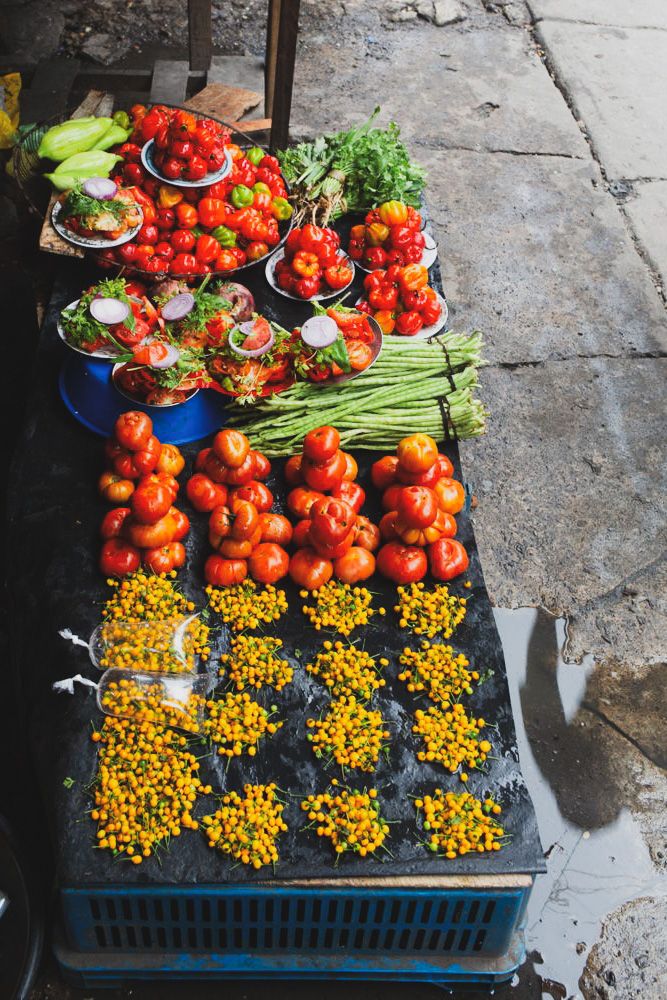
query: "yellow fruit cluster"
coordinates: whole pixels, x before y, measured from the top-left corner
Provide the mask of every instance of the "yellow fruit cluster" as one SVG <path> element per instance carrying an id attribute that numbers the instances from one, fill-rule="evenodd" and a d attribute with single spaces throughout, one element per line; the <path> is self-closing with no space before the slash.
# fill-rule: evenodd
<path id="1" fill-rule="evenodd" d="M 306 724 L 310 731 L 307 736 L 318 758 L 325 758 L 328 765 L 334 759 L 344 771 L 349 768 L 356 768 L 365 771 L 374 771 L 381 751 L 387 752 L 390 733 L 385 728 L 380 711 L 368 709 L 352 695 L 344 696 L 332 701 L 327 715 L 317 719 L 308 718 Z"/>
<path id="2" fill-rule="evenodd" d="M 107 582 L 115 591 L 106 603 L 103 612 L 103 620 L 113 619 L 133 622 L 156 620 L 166 620 L 184 616 L 195 610 L 195 604 L 178 591 L 172 580 L 176 577 L 176 570 L 163 577 L 144 570 L 140 570 L 121 579 L 108 578 Z"/>
<path id="3" fill-rule="evenodd" d="M 294 669 L 288 660 L 279 658 L 275 654 L 283 645 L 281 638 L 249 635 L 241 635 L 231 638 L 231 653 L 221 655 L 221 662 L 227 669 L 228 679 L 235 684 L 236 688 L 240 691 L 249 686 L 258 690 L 265 685 L 274 687 L 278 691 L 293 681 Z"/>
<path id="4" fill-rule="evenodd" d="M 220 590 L 209 585 L 206 589 L 210 608 L 222 616 L 222 620 L 235 631 L 257 628 L 263 624 L 277 621 L 288 609 L 288 603 L 284 590 L 278 590 L 271 584 L 266 584 L 263 590 L 259 590 L 255 581 L 248 578 L 243 582 Z"/>
<path id="5" fill-rule="evenodd" d="M 421 826 L 428 838 L 424 845 L 432 852 L 450 859 L 472 852 L 498 851 L 503 845 L 499 839 L 505 837 L 504 830 L 492 817 L 501 813 L 501 807 L 490 797 L 482 802 L 467 792 L 459 793 L 445 792 L 437 787 L 433 794 L 415 800 L 415 806 L 421 819 Z"/>
<path id="6" fill-rule="evenodd" d="M 445 638 L 450 638 L 458 624 L 464 619 L 466 612 L 466 598 L 459 598 L 450 594 L 448 587 L 444 584 L 437 584 L 428 591 L 422 581 L 398 587 L 399 602 L 394 609 L 400 616 L 399 625 L 404 628 L 410 628 L 416 635 L 423 635 L 429 639 L 441 633 Z"/>
<path id="7" fill-rule="evenodd" d="M 282 819 L 284 804 L 277 798 L 275 782 L 268 785 L 255 785 L 247 784 L 243 786 L 244 798 L 232 791 L 224 795 L 221 806 L 215 813 L 202 817 L 202 825 L 210 847 L 217 848 L 234 859 L 258 869 L 267 864 L 275 864 L 278 860 L 277 842 L 280 834 L 289 829 Z"/>
<path id="8" fill-rule="evenodd" d="M 415 693 L 424 692 L 434 701 L 445 707 L 462 694 L 472 694 L 471 681 L 479 681 L 479 673 L 475 671 L 468 671 L 469 662 L 462 652 L 455 656 L 451 645 L 432 644 L 427 640 L 423 640 L 419 650 L 415 651 L 405 647 L 398 661 L 405 669 L 397 677 L 406 684 L 408 691 Z"/>
<path id="9" fill-rule="evenodd" d="M 246 691 L 236 694 L 228 693 L 222 700 L 210 700 L 206 702 L 208 717 L 203 724 L 204 733 L 209 736 L 213 743 L 218 744 L 218 754 L 229 757 L 240 756 L 244 751 L 253 757 L 256 753 L 259 740 L 268 735 L 273 735 L 284 723 L 271 721 L 269 712 L 252 699 Z"/>
<path id="10" fill-rule="evenodd" d="M 363 791 L 342 789 L 337 794 L 325 793 L 316 796 L 311 794 L 301 804 L 302 810 L 307 811 L 310 822 L 304 829 L 315 828 L 318 836 L 330 839 L 337 857 L 347 851 L 353 851 L 363 857 L 382 846 L 389 833 L 389 826 L 380 816 L 376 790 Z"/>
<path id="11" fill-rule="evenodd" d="M 385 686 L 385 680 L 381 675 L 375 660 L 364 650 L 357 649 L 354 645 L 344 646 L 340 640 L 333 643 L 328 640 L 323 643 L 323 651 L 317 654 L 315 662 L 306 664 L 306 671 L 319 678 L 334 696 L 353 695 L 358 699 L 368 701 L 379 688 Z M 379 663 L 381 668 L 388 666 L 389 662 L 386 658 L 380 658 Z"/>
<path id="12" fill-rule="evenodd" d="M 199 763 L 188 749 L 186 737 L 172 729 L 146 722 L 139 725 L 123 719 L 107 718 L 100 730 L 93 733 L 92 738 L 98 747 L 98 771 L 91 788 L 93 806 L 90 815 L 97 824 L 97 846 L 123 856 L 138 864 L 161 847 L 167 847 L 171 838 L 179 835 L 184 828 L 197 829 L 198 825 L 192 814 L 197 795 L 211 793 L 210 786 L 203 786 L 198 776 Z"/>
<path id="13" fill-rule="evenodd" d="M 491 749 L 491 744 L 485 740 L 479 741 L 478 737 L 485 724 L 484 719 L 469 717 L 461 704 L 454 704 L 448 711 L 442 711 L 438 706 L 431 706 L 427 711 L 419 710 L 415 713 L 416 723 L 411 730 L 423 738 L 426 748 L 416 755 L 420 761 L 439 762 L 452 773 L 456 772 L 463 763 L 472 768 L 481 767 Z M 467 780 L 467 774 L 461 772 L 461 780 Z"/>
<path id="14" fill-rule="evenodd" d="M 202 715 L 204 707 L 204 698 L 192 691 L 185 691 L 180 702 L 172 692 L 167 690 L 162 679 L 149 682 L 128 674 L 128 677 L 110 681 L 101 692 L 100 703 L 103 711 L 112 716 L 160 725 L 179 728 L 195 734 L 200 732 Z"/>
<path id="15" fill-rule="evenodd" d="M 181 619 L 135 623 L 122 622 L 114 619 L 100 625 L 97 641 L 105 650 L 99 661 L 99 668 L 132 668 L 142 671 L 167 673 L 172 672 L 196 672 L 198 656 L 205 662 L 211 651 L 208 642 L 209 627 L 198 618 L 194 618 L 185 625 Z"/>
<path id="16" fill-rule="evenodd" d="M 348 636 L 355 627 L 366 625 L 375 612 L 371 606 L 372 594 L 364 587 L 352 586 L 332 578 L 328 583 L 310 593 L 310 597 L 316 601 L 314 605 L 304 604 L 302 610 L 316 630 L 327 629 Z M 302 590 L 299 595 L 306 600 L 309 596 L 308 590 Z M 377 613 L 384 615 L 386 609 L 380 608 Z"/>

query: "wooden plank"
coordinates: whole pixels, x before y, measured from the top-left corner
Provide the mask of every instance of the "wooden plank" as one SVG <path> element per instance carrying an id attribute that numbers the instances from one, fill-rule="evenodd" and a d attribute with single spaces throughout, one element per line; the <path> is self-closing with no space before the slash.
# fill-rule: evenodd
<path id="1" fill-rule="evenodd" d="M 156 60 L 154 65 L 153 78 L 148 103 L 155 104 L 163 103 L 181 106 L 186 100 L 189 74 L 189 64 L 183 60 Z"/>
<path id="2" fill-rule="evenodd" d="M 195 70 L 207 70 L 211 63 L 213 47 L 212 42 L 212 5 L 211 0 L 188 0 L 189 40 L 189 49 L 190 69 Z"/>
<path id="3" fill-rule="evenodd" d="M 197 112 L 215 117 L 231 123 L 236 123 L 244 114 L 260 105 L 262 98 L 260 93 L 218 83 L 213 83 L 185 102 L 185 106 Z"/>
<path id="4" fill-rule="evenodd" d="M 20 97 L 21 113 L 21 122 L 39 122 L 46 121 L 56 115 L 64 113 L 68 108 L 70 90 L 79 70 L 80 64 L 78 60 L 74 60 L 54 58 L 37 63 L 29 88 L 23 90 Z"/>
<path id="5" fill-rule="evenodd" d="M 280 880 L 281 887 L 315 889 L 360 888 L 394 889 L 399 888 L 413 889 L 472 890 L 524 889 L 532 887 L 533 877 L 527 874 L 490 875 L 418 875 L 358 878 L 350 877 L 339 877 L 331 879 Z M 276 883 L 265 883 L 272 886 Z"/>
<path id="6" fill-rule="evenodd" d="M 272 0 L 279 8 L 277 19 L 278 27 L 277 34 L 270 34 L 272 17 L 269 21 L 269 36 L 267 40 L 267 59 L 269 48 L 275 51 L 275 71 L 273 75 L 273 87 L 271 105 L 266 111 L 272 118 L 270 148 L 272 152 L 278 149 L 284 149 L 289 143 L 289 129 L 298 27 L 300 0 Z"/>

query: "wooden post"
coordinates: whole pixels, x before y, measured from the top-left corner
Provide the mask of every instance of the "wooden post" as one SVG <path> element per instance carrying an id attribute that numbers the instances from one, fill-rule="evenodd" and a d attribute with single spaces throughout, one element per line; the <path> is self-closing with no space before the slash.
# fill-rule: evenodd
<path id="1" fill-rule="evenodd" d="M 210 68 L 212 56 L 212 0 L 188 0 L 189 38 L 189 62 L 191 71 L 206 71 Z"/>
<path id="2" fill-rule="evenodd" d="M 300 0 L 269 0 L 269 8 L 267 22 L 266 68 L 265 81 L 265 114 L 272 119 L 270 146 L 271 151 L 284 148 L 288 145 L 290 115 L 297 41 Z"/>

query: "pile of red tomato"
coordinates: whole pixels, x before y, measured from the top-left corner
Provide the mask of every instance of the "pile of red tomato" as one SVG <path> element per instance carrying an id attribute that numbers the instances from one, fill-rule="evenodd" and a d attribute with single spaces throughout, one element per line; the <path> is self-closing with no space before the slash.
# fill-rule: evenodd
<path id="1" fill-rule="evenodd" d="M 124 576 L 137 570 L 141 564 L 157 573 L 168 572 L 181 566 L 185 560 L 185 550 L 182 541 L 189 529 L 189 518 L 173 505 L 180 489 L 176 477 L 184 466 L 184 458 L 175 446 L 161 443 L 154 434 L 151 418 L 141 411 L 129 411 L 119 416 L 105 448 L 107 468 L 98 481 L 98 489 L 103 498 L 115 504 L 124 504 L 111 509 L 103 519 L 100 530 L 103 541 L 99 563 L 101 571 L 108 576 Z"/>
<path id="2" fill-rule="evenodd" d="M 357 464 L 353 457 L 340 449 L 340 435 L 334 427 L 323 426 L 310 431 L 304 438 L 302 453 L 291 458 L 286 462 L 285 477 L 292 488 L 287 498 L 288 509 L 297 519 L 292 540 L 297 549 L 289 563 L 289 575 L 297 584 L 310 590 L 317 589 L 334 576 L 345 583 L 355 583 L 370 577 L 375 569 L 374 551 L 380 543 L 380 531 L 369 519 L 359 513 L 365 499 L 365 490 L 356 482 Z"/>
<path id="3" fill-rule="evenodd" d="M 401 266 L 410 263 L 421 263 L 425 244 L 425 238 L 422 232 L 422 218 L 419 212 L 402 202 L 394 200 L 382 204 L 368 213 L 363 223 L 352 227 L 348 250 L 350 257 L 367 270 L 384 269 L 394 264 Z"/>
<path id="4" fill-rule="evenodd" d="M 324 293 L 341 290 L 351 283 L 354 275 L 354 269 L 349 259 L 340 252 L 340 237 L 333 229 L 309 224 L 292 230 L 286 240 L 284 248 L 284 257 L 276 262 L 274 275 L 277 285 L 289 294 L 305 299 Z"/>
<path id="5" fill-rule="evenodd" d="M 244 150 L 229 141 L 229 133 L 217 123 L 184 110 L 155 106 L 148 111 L 143 105 L 135 105 L 131 110 L 133 130 L 130 140 L 115 150 L 124 158 L 111 175 L 122 186 L 131 187 L 144 216 L 142 228 L 130 242 L 98 252 L 98 261 L 155 276 L 170 276 L 185 278 L 213 273 L 229 273 L 248 263 L 266 256 L 280 241 L 293 212 L 276 157 L 268 155 L 260 146 Z M 182 181 L 204 170 L 203 178 L 230 155 L 232 162 L 231 171 L 224 179 L 210 185 L 186 187 L 153 176 L 142 163 L 142 149 L 151 139 L 155 141 L 158 168 L 175 181 Z"/>
<path id="6" fill-rule="evenodd" d="M 377 568 L 382 574 L 399 585 L 421 580 L 429 569 L 435 580 L 446 581 L 465 571 L 469 562 L 466 550 L 454 537 L 457 527 L 455 516 L 465 506 L 465 492 L 461 483 L 453 477 L 453 468 L 448 458 L 439 454 L 436 442 L 429 435 L 418 433 L 405 438 L 398 444 L 396 456 L 386 456 L 374 463 L 371 472 L 372 483 L 382 491 L 382 504 L 386 511 L 379 526 L 384 543 L 377 556 Z"/>
<path id="7" fill-rule="evenodd" d="M 405 336 L 414 336 L 424 327 L 430 327 L 438 321 L 441 315 L 442 307 L 435 291 L 429 284 L 428 270 L 425 266 L 415 263 L 402 266 L 393 263 L 387 270 L 376 270 L 367 275 L 364 280 L 365 299 L 356 307 L 374 316 L 384 334 L 397 334 Z"/>
<path id="8" fill-rule="evenodd" d="M 241 432 L 226 428 L 216 434 L 210 448 L 203 449 L 197 456 L 194 475 L 188 480 L 186 490 L 189 500 L 197 510 L 209 513 L 209 541 L 215 552 L 206 559 L 204 574 L 206 581 L 213 586 L 230 586 L 241 582 L 249 575 L 258 582 L 272 585 L 288 573 L 289 559 L 286 548 L 292 538 L 292 527 L 287 518 L 272 512 L 273 496 L 262 480 L 271 472 L 270 461 L 261 453 L 251 449 L 248 438 Z"/>

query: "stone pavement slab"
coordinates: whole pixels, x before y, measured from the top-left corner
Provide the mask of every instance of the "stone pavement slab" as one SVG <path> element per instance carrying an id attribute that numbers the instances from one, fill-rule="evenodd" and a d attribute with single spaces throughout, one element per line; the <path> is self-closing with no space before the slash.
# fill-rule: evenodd
<path id="1" fill-rule="evenodd" d="M 542 19 L 567 20 L 609 26 L 667 28 L 667 8 L 662 0 L 585 0 L 527 0 L 527 4 L 535 20 Z"/>
<path id="2" fill-rule="evenodd" d="M 667 349 L 667 321 L 662 303 L 636 250 L 614 198 L 603 188 L 594 162 L 552 157 L 523 157 L 455 151 L 443 153 L 420 147 L 417 155 L 429 174 L 427 197 L 431 222 L 439 247 L 443 283 L 450 307 L 450 325 L 458 329 L 482 329 L 486 356 L 492 363 L 530 363 L 547 359 L 662 352 Z"/>
<path id="3" fill-rule="evenodd" d="M 623 204 L 623 210 L 629 219 L 637 239 L 652 267 L 658 275 L 662 285 L 663 294 L 667 294 L 667 180 L 633 184 L 631 196 Z"/>
<path id="4" fill-rule="evenodd" d="M 549 61 L 561 85 L 567 93 L 577 116 L 583 121 L 598 159 L 602 163 L 607 179 L 664 178 L 667 161 L 667 132 L 664 127 L 667 96 L 667 33 L 661 30 L 601 26 L 561 21 L 541 20 L 536 27 L 537 35 L 549 54 Z"/>

